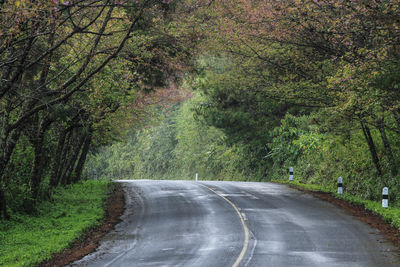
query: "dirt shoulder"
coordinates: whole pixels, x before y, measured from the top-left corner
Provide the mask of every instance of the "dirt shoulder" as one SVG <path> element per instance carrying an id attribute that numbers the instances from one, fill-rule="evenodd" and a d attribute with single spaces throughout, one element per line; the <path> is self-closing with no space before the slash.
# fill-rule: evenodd
<path id="1" fill-rule="evenodd" d="M 96 250 L 103 236 L 113 229 L 116 224 L 121 221 L 120 218 L 124 211 L 125 201 L 124 196 L 124 192 L 121 184 L 116 184 L 113 190 L 107 203 L 106 210 L 106 218 L 103 224 L 100 226 L 87 232 L 83 238 L 74 242 L 71 247 L 61 252 L 54 255 L 53 258 L 40 264 L 39 266 L 48 267 L 64 266 L 75 261 L 80 259 L 87 255 Z"/>
<path id="2" fill-rule="evenodd" d="M 400 247 L 400 230 L 394 227 L 383 220 L 380 216 L 375 214 L 370 211 L 366 210 L 364 207 L 360 206 L 353 205 L 343 200 L 336 198 L 329 193 L 322 192 L 318 192 L 304 189 L 288 185 L 293 188 L 301 191 L 306 192 L 318 198 L 329 202 L 345 210 L 353 216 L 366 223 L 372 227 L 379 230 L 382 235 L 388 240 L 392 242 L 396 247 Z"/>

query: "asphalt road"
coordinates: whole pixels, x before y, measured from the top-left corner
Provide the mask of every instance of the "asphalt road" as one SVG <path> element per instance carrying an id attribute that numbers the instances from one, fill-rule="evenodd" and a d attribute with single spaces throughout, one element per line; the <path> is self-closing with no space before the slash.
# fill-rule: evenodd
<path id="1" fill-rule="evenodd" d="M 285 186 L 271 183 L 166 181 L 141 181 L 124 181 L 124 187 L 127 198 L 127 208 L 123 216 L 123 221 L 105 237 L 97 251 L 76 262 L 71 266 L 211 266 L 383 266 L 400 266 L 398 250 L 389 243 L 374 229 L 331 204 Z"/>

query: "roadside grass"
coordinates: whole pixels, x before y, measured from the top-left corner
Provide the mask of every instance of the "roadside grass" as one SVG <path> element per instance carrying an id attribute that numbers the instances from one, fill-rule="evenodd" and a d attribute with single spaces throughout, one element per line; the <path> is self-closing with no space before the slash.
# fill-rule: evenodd
<path id="1" fill-rule="evenodd" d="M 382 217 L 385 221 L 400 230 L 400 208 L 391 206 L 390 199 L 389 195 L 389 208 L 382 208 L 381 202 L 374 201 L 362 199 L 345 193 L 345 192 L 341 195 L 337 194 L 336 190 L 331 188 L 327 188 L 319 185 L 301 183 L 297 181 L 293 181 L 273 180 L 272 182 L 287 184 L 294 187 L 311 191 L 329 193 L 336 198 L 341 199 L 347 202 L 356 206 L 360 206 L 373 213 L 377 215 Z"/>
<path id="2" fill-rule="evenodd" d="M 0 266 L 35 266 L 45 260 L 50 259 L 53 254 L 59 252 L 68 247 L 77 239 L 81 238 L 88 230 L 98 226 L 102 223 L 105 215 L 104 206 L 112 185 L 112 182 L 106 180 L 86 181 L 64 187 L 57 188 L 53 193 L 50 200 L 39 204 L 37 215 L 14 215 L 10 221 L 0 221 Z"/>

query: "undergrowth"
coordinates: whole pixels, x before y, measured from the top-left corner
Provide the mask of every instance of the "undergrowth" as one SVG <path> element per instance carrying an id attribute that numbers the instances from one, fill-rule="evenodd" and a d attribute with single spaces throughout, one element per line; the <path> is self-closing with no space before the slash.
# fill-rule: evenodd
<path id="1" fill-rule="evenodd" d="M 39 204 L 37 214 L 33 215 L 20 214 L 18 215 L 13 215 L 11 221 L 0 221 L 0 266 L 35 266 L 45 260 L 50 259 L 53 254 L 59 252 L 68 247 L 77 239 L 81 238 L 85 232 L 101 224 L 105 215 L 104 206 L 112 185 L 111 181 L 101 180 L 99 181 L 86 181 L 68 186 L 64 188 L 57 188 L 52 194 L 50 200 L 43 202 Z"/>

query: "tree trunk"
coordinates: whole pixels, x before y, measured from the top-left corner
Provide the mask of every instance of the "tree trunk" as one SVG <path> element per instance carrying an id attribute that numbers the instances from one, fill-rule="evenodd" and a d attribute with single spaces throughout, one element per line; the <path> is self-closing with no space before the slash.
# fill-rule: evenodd
<path id="1" fill-rule="evenodd" d="M 11 157 L 12 153 L 19 138 L 21 132 L 20 129 L 14 129 L 16 130 L 12 131 L 8 139 L 9 140 L 2 140 L 1 148 L 2 148 L 0 159 L 0 219 L 8 219 L 9 217 L 7 211 L 6 199 L 5 196 L 3 187 L 5 170 Z"/>
<path id="2" fill-rule="evenodd" d="M 0 177 L 2 177 L 9 161 L 16 144 L 18 142 L 20 135 L 21 131 L 20 129 L 16 129 L 12 131 L 7 140 L 2 140 L 1 149 L 2 149 L 1 153 L 0 162 Z"/>
<path id="3" fill-rule="evenodd" d="M 75 149 L 74 149 L 68 164 L 66 174 L 64 180 L 65 178 L 65 184 L 69 184 L 73 182 L 74 178 L 72 181 L 71 177 L 75 166 L 79 156 L 79 154 L 81 150 L 84 145 L 85 137 L 85 135 L 81 136 L 76 144 Z"/>
<path id="4" fill-rule="evenodd" d="M 90 131 L 90 132 L 86 138 L 81 152 L 80 157 L 78 161 L 77 165 L 75 169 L 75 178 L 74 182 L 76 182 L 80 180 L 85 161 L 86 161 L 86 158 L 89 151 L 92 139 L 92 131 Z"/>
<path id="5" fill-rule="evenodd" d="M 38 196 L 40 184 L 42 180 L 43 172 L 45 168 L 44 163 L 44 156 L 43 152 L 44 138 L 45 133 L 48 129 L 53 121 L 48 113 L 44 118 L 39 125 L 39 113 L 32 116 L 36 117 L 34 121 L 36 124 L 36 131 L 30 140 L 34 149 L 34 161 L 32 166 L 30 176 L 32 198 L 36 200 Z M 38 84 L 38 88 L 45 89 L 45 86 L 49 72 L 53 56 L 53 53 L 49 53 L 49 54 L 44 60 L 42 69 L 40 74 L 40 78 Z M 50 24 L 50 30 L 51 30 L 48 41 L 48 46 L 51 47 L 54 45 L 55 28 L 56 26 L 54 22 Z"/>
<path id="6" fill-rule="evenodd" d="M 21 130 L 17 128 L 11 131 L 9 127 L 10 119 L 10 115 L 12 108 L 11 101 L 7 101 L 4 113 L 2 115 L 0 122 L 0 179 L 2 177 L 10 158 L 14 148 L 19 138 Z M 0 184 L 1 182 L 3 180 L 0 180 Z"/>
<path id="7" fill-rule="evenodd" d="M 33 135 L 30 139 L 32 146 L 34 150 L 34 161 L 32 166 L 30 175 L 31 189 L 32 198 L 36 200 L 38 197 L 39 192 L 40 184 L 42 180 L 43 172 L 45 168 L 44 163 L 44 152 L 43 154 L 44 137 L 45 133 L 50 125 L 52 121 L 48 118 L 44 118 L 37 129 L 36 133 L 33 133 Z"/>
<path id="8" fill-rule="evenodd" d="M 5 197 L 4 191 L 1 184 L 0 185 L 0 220 L 8 220 L 9 218 L 9 216 L 7 212 L 6 198 Z"/>
<path id="9" fill-rule="evenodd" d="M 60 164 L 59 173 L 59 184 L 64 185 L 66 185 L 66 178 L 68 170 L 68 165 L 69 167 L 68 160 L 72 153 L 71 148 L 73 147 L 73 143 L 74 133 L 70 131 L 67 137 L 67 141 L 64 146 L 64 150 L 62 154 L 62 158 L 63 165 L 61 166 Z"/>
<path id="10" fill-rule="evenodd" d="M 0 219 L 9 219 L 9 216 L 7 212 L 7 206 L 6 199 L 3 187 L 5 182 L 5 172 L 13 151 L 19 139 L 21 131 L 19 127 L 11 131 L 9 129 L 9 120 L 11 109 L 12 111 L 11 105 L 11 101 L 7 101 L 6 103 L 4 112 L 0 120 Z"/>
<path id="11" fill-rule="evenodd" d="M 382 171 L 381 166 L 379 160 L 379 158 L 377 154 L 376 147 L 373 140 L 369 127 L 367 126 L 360 120 L 361 127 L 362 129 L 368 145 L 373 161 L 379 176 L 382 176 Z"/>
<path id="12" fill-rule="evenodd" d="M 394 176 L 398 175 L 397 174 L 397 169 L 393 154 L 390 143 L 388 139 L 386 134 L 385 127 L 384 117 L 382 117 L 379 121 L 378 120 L 377 127 L 380 133 L 381 137 L 389 163 L 391 170 L 391 174 Z"/>
<path id="13" fill-rule="evenodd" d="M 55 187 L 59 184 L 60 176 L 60 165 L 63 152 L 67 134 L 68 130 L 62 130 L 59 137 L 55 156 L 52 167 L 52 170 L 50 180 L 50 186 L 54 188 Z"/>
<path id="14" fill-rule="evenodd" d="M 7 107 L 1 123 L 2 129 L 0 137 L 0 183 L 3 179 L 3 175 L 9 161 L 11 157 L 13 151 L 19 139 L 20 135 L 22 131 L 22 127 L 27 125 L 22 125 L 19 127 L 15 127 L 15 124 L 11 124 L 9 119 L 11 110 L 7 110 Z M 35 101 L 31 100 L 21 109 L 26 110 L 30 110 L 33 106 Z M 21 117 L 24 112 L 20 112 L 19 118 Z"/>

